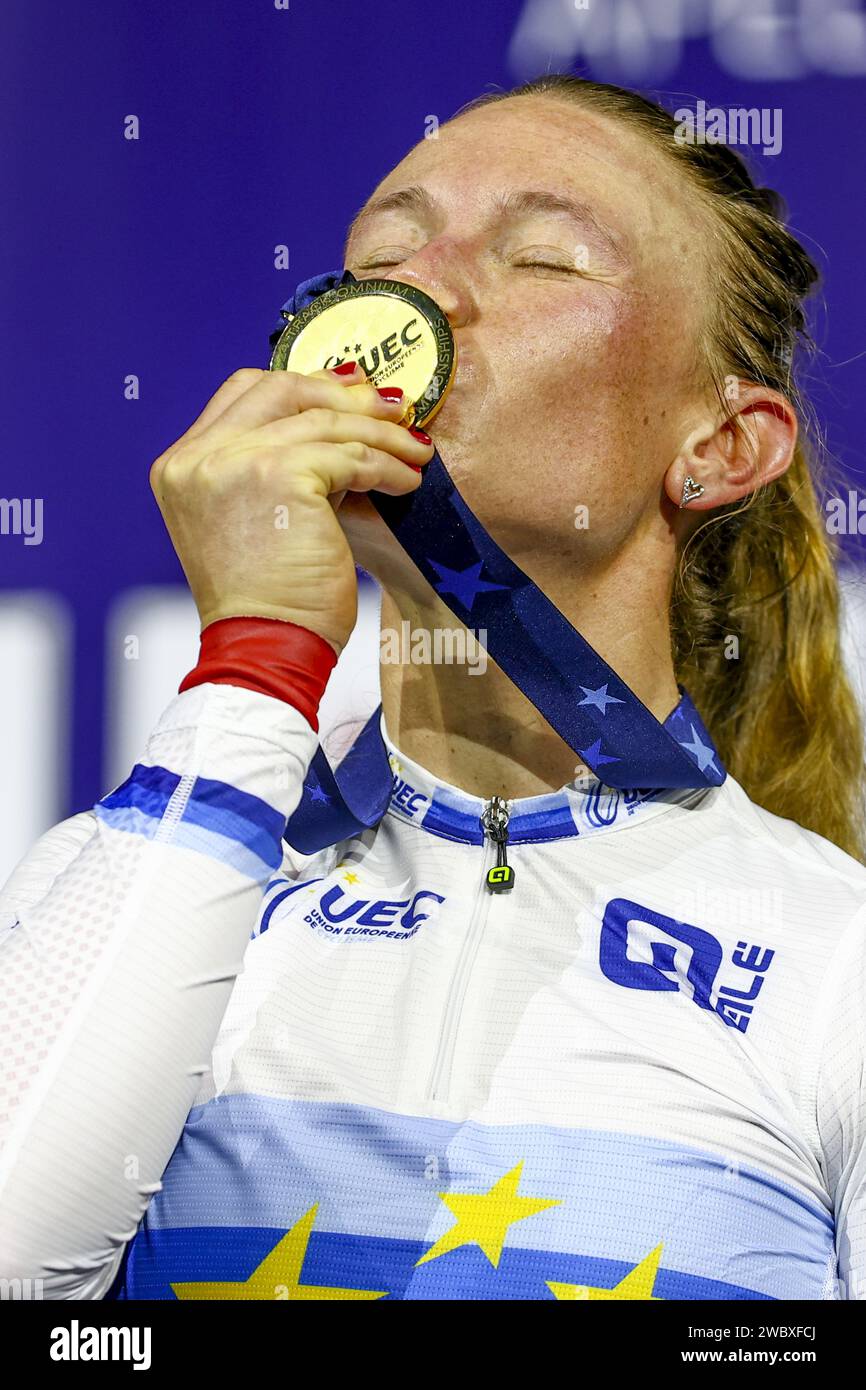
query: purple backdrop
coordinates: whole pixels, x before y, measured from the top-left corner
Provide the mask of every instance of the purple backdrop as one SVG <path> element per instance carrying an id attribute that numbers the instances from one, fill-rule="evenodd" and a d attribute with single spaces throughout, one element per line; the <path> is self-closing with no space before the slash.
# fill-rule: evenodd
<path id="1" fill-rule="evenodd" d="M 65 595 L 75 612 L 75 643 L 70 810 L 90 805 L 103 791 L 104 621 L 111 599 L 130 585 L 177 583 L 182 576 L 147 486 L 149 462 L 188 424 L 223 378 L 238 365 L 266 365 L 267 338 L 278 308 L 298 279 L 338 263 L 345 223 L 386 170 L 423 134 L 427 116 L 442 118 L 490 84 L 509 84 L 546 64 L 626 82 L 685 101 L 782 109 L 783 150 L 755 161 L 788 198 L 793 222 L 824 267 L 827 308 L 818 327 L 821 350 L 814 395 L 833 450 L 856 480 L 861 464 L 858 409 L 866 384 L 862 323 L 866 286 L 861 270 L 865 43 L 857 4 L 729 3 L 725 26 L 711 30 L 717 5 L 588 0 L 592 9 L 561 0 L 425 3 L 379 0 L 372 7 L 344 0 L 192 0 L 97 6 L 71 0 L 6 0 L 2 20 L 2 303 L 2 497 L 44 498 L 44 539 L 39 546 L 0 536 L 0 585 L 5 590 L 35 588 Z M 289 246 L 290 269 L 274 269 L 274 246 Z M 140 378 L 140 399 L 123 398 L 128 373 Z M 140 118 L 140 139 L 123 138 L 128 115 Z M 762 51 L 769 24 L 774 42 Z"/>

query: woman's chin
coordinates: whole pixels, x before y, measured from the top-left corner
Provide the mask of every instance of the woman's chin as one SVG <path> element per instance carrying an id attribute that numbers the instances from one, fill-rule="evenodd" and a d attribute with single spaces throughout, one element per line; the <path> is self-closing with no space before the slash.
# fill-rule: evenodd
<path id="1" fill-rule="evenodd" d="M 338 518 L 351 549 L 356 564 L 384 585 L 392 585 L 409 592 L 417 592 L 421 599 L 429 600 L 430 592 L 429 587 L 402 547 L 365 494 L 347 493 L 338 511 Z"/>
<path id="2" fill-rule="evenodd" d="M 347 537 L 359 563 L 364 564 L 363 553 L 370 547 L 379 547 L 388 540 L 394 543 L 390 531 L 366 493 L 347 492 L 341 503 L 337 514 L 339 522 Z"/>
<path id="3" fill-rule="evenodd" d="M 382 528 L 388 530 L 367 493 L 347 492 L 340 505 L 338 512 L 338 518 L 341 524 L 347 532 L 351 529 L 374 527 L 377 531 Z"/>

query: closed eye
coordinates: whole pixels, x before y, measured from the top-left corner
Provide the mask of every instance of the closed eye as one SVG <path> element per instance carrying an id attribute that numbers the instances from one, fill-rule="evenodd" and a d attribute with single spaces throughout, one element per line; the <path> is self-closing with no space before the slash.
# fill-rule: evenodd
<path id="1" fill-rule="evenodd" d="M 537 268 L 570 273 L 578 273 L 580 269 L 572 263 L 558 262 L 554 262 L 536 259 L 532 260 L 516 261 L 511 264 L 518 268 Z"/>
<path id="2" fill-rule="evenodd" d="M 570 262 L 545 260 L 541 259 L 532 259 L 511 262 L 515 268 L 530 268 L 576 274 L 581 273 L 581 268 Z M 367 262 L 356 267 L 360 271 L 372 271 L 396 266 L 402 263 L 398 257 L 394 259 Z"/>
<path id="3" fill-rule="evenodd" d="M 365 263 L 357 267 L 358 270 L 365 271 L 391 267 L 395 266 L 401 263 L 399 257 L 394 259 L 374 261 Z"/>

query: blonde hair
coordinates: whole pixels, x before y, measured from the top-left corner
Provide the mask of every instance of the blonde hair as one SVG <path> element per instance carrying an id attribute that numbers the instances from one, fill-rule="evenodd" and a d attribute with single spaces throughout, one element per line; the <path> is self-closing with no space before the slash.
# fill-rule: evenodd
<path id="1" fill-rule="evenodd" d="M 743 160 L 725 145 L 676 141 L 677 121 L 665 109 L 630 90 L 569 75 L 549 74 L 510 90 L 487 93 L 461 108 L 462 112 L 500 100 L 543 95 L 565 98 L 620 120 L 649 137 L 688 177 L 717 229 L 713 247 L 718 290 L 703 348 L 706 369 L 726 415 L 738 424 L 723 387 L 726 376 L 764 384 L 784 394 L 798 413 L 800 436 L 791 466 L 782 477 L 755 490 L 742 502 L 717 508 L 691 537 L 679 553 L 670 604 L 672 650 L 677 679 L 686 686 L 714 738 L 728 770 L 757 804 L 819 833 L 865 863 L 866 767 L 862 716 L 843 664 L 835 542 L 828 535 L 819 497 L 819 455 L 804 400 L 794 381 L 795 360 L 811 345 L 801 302 L 819 280 L 816 265 L 784 224 L 784 206 L 777 192 L 755 185 Z M 726 646 L 733 636 L 738 640 L 738 659 L 730 659 Z"/>

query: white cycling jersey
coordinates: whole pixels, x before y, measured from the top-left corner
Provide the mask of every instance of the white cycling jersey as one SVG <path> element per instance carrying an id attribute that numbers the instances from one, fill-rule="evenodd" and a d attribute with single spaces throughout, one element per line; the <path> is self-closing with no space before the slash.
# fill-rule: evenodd
<path id="1" fill-rule="evenodd" d="M 42 1280 L 46 1298 L 313 1299 L 825 1299 L 866 1297 L 866 1026 L 866 869 L 819 836 L 757 808 L 734 780 L 704 791 L 616 793 L 589 776 L 556 793 L 510 802 L 506 856 L 515 876 L 510 891 L 490 892 L 484 879 L 498 852 L 479 824 L 485 803 L 435 779 L 389 743 L 395 784 L 390 808 L 377 828 L 309 857 L 288 850 L 281 838 L 318 740 L 300 713 L 264 694 L 205 684 L 172 701 L 129 780 L 93 808 L 50 831 L 18 867 L 0 900 L 3 1024 L 0 1274 Z"/>

